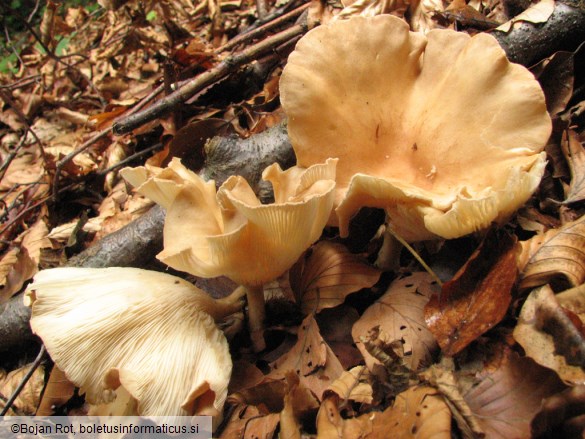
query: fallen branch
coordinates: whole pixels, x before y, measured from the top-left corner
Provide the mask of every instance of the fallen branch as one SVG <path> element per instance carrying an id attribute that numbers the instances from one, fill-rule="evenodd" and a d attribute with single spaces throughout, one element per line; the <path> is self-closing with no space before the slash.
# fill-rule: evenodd
<path id="1" fill-rule="evenodd" d="M 237 174 L 246 178 L 255 189 L 262 193 L 266 191 L 260 183 L 261 173 L 269 165 L 277 161 L 284 169 L 294 165 L 296 159 L 287 135 L 286 127 L 282 124 L 246 139 L 240 139 L 233 137 L 211 139 L 206 146 L 206 165 L 200 172 L 203 178 L 212 179 L 219 185 L 231 175 Z M 105 237 L 91 247 L 70 259 L 67 266 L 100 268 L 116 266 L 142 267 L 148 264 L 162 248 L 165 211 L 156 205 L 145 214 L 121 229 Z M 0 314 L 0 352 L 12 350 L 31 342 L 33 336 L 29 326 L 30 312 L 29 308 L 24 306 L 22 296 L 18 295 L 10 300 L 4 312 Z"/>
<path id="2" fill-rule="evenodd" d="M 242 66 L 273 50 L 279 46 L 289 41 L 307 30 L 306 24 L 297 24 L 286 30 L 265 39 L 260 42 L 226 58 L 213 68 L 197 76 L 183 87 L 158 101 L 148 108 L 115 123 L 113 127 L 115 134 L 125 134 L 146 123 L 163 116 L 191 98 L 196 94 L 212 84 L 222 79 Z"/>
<path id="3" fill-rule="evenodd" d="M 540 25 L 527 22 L 522 23 L 508 33 L 493 31 L 492 35 L 497 39 L 511 61 L 527 66 L 530 66 L 560 50 L 567 51 L 574 51 L 585 39 L 585 6 L 582 1 L 580 3 L 565 0 L 556 2 L 554 11 L 547 21 Z"/>

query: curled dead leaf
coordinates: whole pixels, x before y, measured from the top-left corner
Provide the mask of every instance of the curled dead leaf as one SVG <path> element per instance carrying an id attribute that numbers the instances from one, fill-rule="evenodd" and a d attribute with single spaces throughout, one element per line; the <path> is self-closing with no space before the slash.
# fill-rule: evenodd
<path id="1" fill-rule="evenodd" d="M 371 376 L 369 370 L 364 366 L 357 366 L 348 371 L 344 371 L 340 377 L 330 385 L 327 390 L 335 393 L 343 400 L 349 400 L 367 404 L 371 404 L 373 400 L 373 389 L 371 383 Z"/>
<path id="2" fill-rule="evenodd" d="M 507 234 L 499 233 L 492 230 L 486 236 L 482 243 L 451 281 L 444 284 L 440 296 L 434 295 L 425 308 L 425 318 L 429 328 L 437 340 L 445 355 L 455 355 L 480 336 L 501 321 L 506 313 L 512 298 L 511 291 L 517 279 L 517 260 L 516 240 Z"/>
<path id="3" fill-rule="evenodd" d="M 322 241 L 313 247 L 311 252 L 307 258 L 298 262 L 292 272 L 296 273 L 291 277 L 291 284 L 304 312 L 318 312 L 325 308 L 331 308 L 341 304 L 346 296 L 361 289 L 373 286 L 379 279 L 381 272 L 368 264 L 360 257 L 349 252 L 347 248 L 340 244 Z"/>
<path id="4" fill-rule="evenodd" d="M 569 165 L 571 173 L 571 181 L 568 193 L 564 202 L 565 204 L 577 202 L 585 199 L 585 151 L 579 139 L 579 135 L 574 130 L 570 130 L 563 133 L 563 137 L 561 141 L 561 147 L 564 154 Z"/>
<path id="5" fill-rule="evenodd" d="M 17 397 L 8 413 L 9 415 L 24 416 L 30 416 L 35 414 L 44 385 L 44 369 L 40 367 L 35 370 L 33 374 Z M 0 370 L 0 409 L 4 409 L 4 404 L 12 395 L 22 381 L 24 376 L 30 371 L 31 365 L 26 365 L 7 374 Z"/>
<path id="6" fill-rule="evenodd" d="M 519 265 L 521 272 L 520 288 L 525 289 L 550 284 L 553 289 L 562 291 L 568 286 L 576 286 L 582 284 L 585 280 L 585 215 L 575 221 L 567 223 L 558 229 L 550 230 L 543 234 L 537 235 L 527 241 L 521 242 L 522 250 L 519 260 Z"/>
<path id="7" fill-rule="evenodd" d="M 514 330 L 514 338 L 524 349 L 527 355 L 540 365 L 547 367 L 556 371 L 564 381 L 574 384 L 585 384 L 585 336 L 575 325 L 557 300 L 550 286 L 544 286 L 533 291 L 528 297 L 522 308 L 517 326 Z M 585 296 L 585 291 L 580 295 Z"/>

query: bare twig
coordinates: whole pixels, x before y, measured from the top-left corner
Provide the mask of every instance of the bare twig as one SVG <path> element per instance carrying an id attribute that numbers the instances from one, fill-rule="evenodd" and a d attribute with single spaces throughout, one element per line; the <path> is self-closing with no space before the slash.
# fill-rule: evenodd
<path id="1" fill-rule="evenodd" d="M 287 22 L 288 21 L 300 15 L 308 8 L 309 4 L 308 3 L 302 5 L 297 8 L 266 23 L 258 27 L 249 30 L 240 34 L 232 39 L 222 46 L 216 49 L 218 53 L 230 50 L 238 45 L 251 40 L 256 37 L 262 35 L 269 30 Z"/>
<path id="2" fill-rule="evenodd" d="M 164 115 L 186 101 L 205 88 L 223 78 L 243 65 L 248 63 L 269 52 L 289 40 L 305 32 L 307 28 L 305 24 L 299 24 L 277 34 L 226 58 L 215 67 L 201 74 L 190 81 L 182 88 L 162 99 L 144 111 L 137 113 L 114 124 L 114 134 L 124 134 L 144 124 Z"/>

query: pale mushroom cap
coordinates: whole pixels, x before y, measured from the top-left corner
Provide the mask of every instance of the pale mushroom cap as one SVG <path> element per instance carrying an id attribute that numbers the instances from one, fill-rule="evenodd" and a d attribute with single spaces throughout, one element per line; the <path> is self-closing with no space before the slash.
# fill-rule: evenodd
<path id="1" fill-rule="evenodd" d="M 172 202 L 168 205 L 164 229 L 164 250 L 157 256 L 161 261 L 174 268 L 201 277 L 213 277 L 224 275 L 243 285 L 256 286 L 274 279 L 290 268 L 308 247 L 319 238 L 331 212 L 334 198 L 336 160 L 329 159 L 323 164 L 317 164 L 305 169 L 294 167 L 283 172 L 277 164 L 269 166 L 263 173 L 263 178 L 274 185 L 275 203 L 262 205 L 244 178 L 237 176 L 230 177 L 217 192 L 195 174 L 178 184 L 180 188 Z M 149 198 L 150 192 L 143 189 L 150 184 L 159 185 L 168 185 L 170 181 L 162 181 L 160 172 L 137 189 Z M 171 163 L 175 169 L 182 166 L 177 159 Z"/>
<path id="2" fill-rule="evenodd" d="M 145 416 L 183 416 L 199 414 L 221 414 L 231 373 L 232 363 L 226 339 L 206 310 L 213 309 L 213 300 L 203 292 L 184 280 L 167 274 L 132 268 L 58 268 L 42 271 L 37 274 L 25 293 L 25 302 L 32 305 L 31 328 L 42 339 L 51 357 L 73 383 L 80 387 L 89 402 L 95 404 L 112 402 L 115 389 L 121 384 L 138 402 L 139 414 Z"/>
<path id="3" fill-rule="evenodd" d="M 440 237 L 450 238 L 461 236 L 482 228 L 494 221 L 503 221 L 527 200 L 538 185 L 544 171 L 545 155 L 541 153 L 550 135 L 551 125 L 542 90 L 532 74 L 522 66 L 510 63 L 494 38 L 483 33 L 473 36 L 448 30 L 433 30 L 426 35 L 410 32 L 406 23 L 394 16 L 383 15 L 369 18 L 356 17 L 316 28 L 302 38 L 290 56 L 281 79 L 281 102 L 289 118 L 288 131 L 300 166 L 306 167 L 330 157 L 338 157 L 336 203 L 340 232 L 345 236 L 349 219 L 363 206 L 386 208 L 392 226 L 409 241 Z"/>

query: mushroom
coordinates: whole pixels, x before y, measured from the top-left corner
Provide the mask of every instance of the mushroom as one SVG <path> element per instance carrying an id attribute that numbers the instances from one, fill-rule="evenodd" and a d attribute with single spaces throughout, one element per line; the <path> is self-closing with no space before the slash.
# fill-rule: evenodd
<path id="1" fill-rule="evenodd" d="M 404 21 L 389 15 L 355 17 L 315 28 L 301 38 L 288 60 L 280 82 L 281 101 L 288 118 L 289 135 L 300 166 L 306 167 L 330 157 L 338 157 L 335 215 L 330 220 L 330 225 L 339 225 L 341 236 L 347 236 L 350 218 L 363 206 L 385 208 L 389 225 L 399 236 L 410 242 L 439 238 L 456 238 L 485 228 L 493 222 L 503 223 L 529 198 L 539 184 L 546 164 L 544 148 L 551 131 L 551 121 L 546 109 L 544 94 L 531 73 L 522 66 L 510 63 L 494 38 L 487 34 L 469 35 L 449 30 L 432 30 L 427 35 L 411 32 Z"/>
<path id="2" fill-rule="evenodd" d="M 164 250 L 156 257 L 171 267 L 204 278 L 223 275 L 246 287 L 247 293 L 250 334 L 255 351 L 264 350 L 263 325 L 265 310 L 263 284 L 273 280 L 290 268 L 307 248 L 319 238 L 331 212 L 334 197 L 336 160 L 328 159 L 322 164 L 314 164 L 306 169 L 294 167 L 284 171 L 276 163 L 263 170 L 263 179 L 271 182 L 274 191 L 275 203 L 262 205 L 245 179 L 238 176 L 229 177 L 216 193 L 214 181 L 207 182 L 184 167 L 178 159 L 173 159 L 166 170 L 151 168 L 127 168 L 121 172 L 123 177 L 137 187 L 137 191 L 157 201 L 167 210 L 164 228 Z M 160 196 L 162 191 L 167 191 L 170 195 Z"/>
<path id="3" fill-rule="evenodd" d="M 232 367 L 227 341 L 214 322 L 238 311 L 241 307 L 237 296 L 216 301 L 193 285 L 177 277 L 162 273 L 133 268 L 55 268 L 39 272 L 25 292 L 25 304 L 32 306 L 31 328 L 42 340 L 53 361 L 85 395 L 88 402 L 95 405 L 113 402 L 116 397 L 116 389 L 127 391 L 136 401 L 138 416 L 168 416 L 211 415 L 220 418 L 225 400 Z"/>

